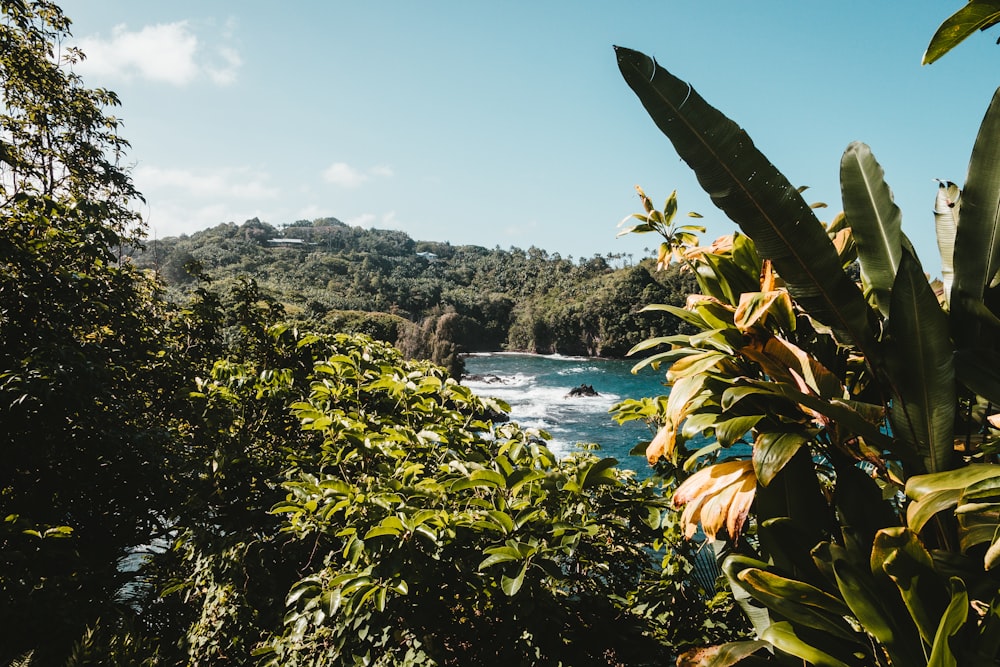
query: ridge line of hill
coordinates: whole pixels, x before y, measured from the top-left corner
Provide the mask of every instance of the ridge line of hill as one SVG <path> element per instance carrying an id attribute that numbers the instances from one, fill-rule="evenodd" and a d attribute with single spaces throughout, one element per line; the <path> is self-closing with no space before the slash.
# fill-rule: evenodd
<path id="1" fill-rule="evenodd" d="M 414 240 L 402 231 L 360 228 L 332 218 L 301 221 L 279 228 L 254 218 L 240 225 L 226 223 L 188 235 L 148 240 L 144 249 L 133 252 L 133 260 L 139 267 L 155 271 L 167 286 L 168 296 L 181 303 L 206 281 L 219 295 L 234 291 L 242 280 L 249 279 L 292 320 L 307 322 L 313 329 L 365 333 L 398 346 L 407 356 L 428 358 L 460 372 L 462 353 L 504 350 L 622 358 L 633 345 L 651 336 L 675 333 L 682 325 L 674 318 L 637 311 L 649 303 L 683 304 L 688 294 L 696 290 L 694 278 L 675 267 L 658 273 L 651 258 L 634 262 L 630 255 L 610 253 L 576 260 L 533 247 L 505 249 Z"/>

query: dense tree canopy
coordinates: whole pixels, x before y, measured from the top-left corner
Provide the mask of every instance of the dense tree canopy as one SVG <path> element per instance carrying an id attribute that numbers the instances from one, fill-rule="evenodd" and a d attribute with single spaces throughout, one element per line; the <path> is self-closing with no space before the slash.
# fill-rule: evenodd
<path id="1" fill-rule="evenodd" d="M 10 657 L 10 648 L 41 641 L 56 646 L 81 629 L 74 624 L 110 605 L 120 584 L 119 560 L 155 533 L 163 486 L 158 481 L 163 438 L 148 408 L 158 394 L 171 391 L 156 339 L 162 316 L 153 298 L 154 285 L 129 265 L 118 263 L 117 249 L 139 237 L 141 231 L 130 205 L 139 196 L 117 161 L 126 145 L 117 133 L 118 122 L 104 110 L 118 102 L 111 92 L 87 89 L 61 65 L 78 54 L 59 51 L 69 23 L 56 6 L 46 2 L 3 2 L 0 24 L 0 84 L 4 102 L 0 120 L 0 360 L 0 432 L 4 433 L 0 474 L 0 515 L 5 517 L 0 538 L 0 624 L 4 629 L 0 660 Z"/>
<path id="2" fill-rule="evenodd" d="M 176 299 L 194 286 L 193 265 L 223 290 L 242 276 L 252 277 L 266 292 L 285 305 L 289 314 L 320 328 L 351 321 L 361 332 L 385 334 L 384 340 L 399 344 L 408 356 L 432 358 L 449 366 L 451 350 L 484 351 L 503 349 L 596 356 L 623 356 L 633 345 L 654 332 L 647 316 L 638 312 L 644 303 L 665 302 L 680 305 L 694 287 L 693 277 L 678 270 L 656 272 L 650 259 L 633 264 L 629 256 L 614 254 L 574 260 L 536 248 L 491 249 L 425 241 L 415 242 L 402 232 L 352 227 L 332 218 L 298 222 L 281 229 L 253 219 L 241 225 L 225 224 L 184 237 L 153 240 L 136 259 L 137 264 L 157 271 L 166 281 Z M 357 317 L 360 312 L 383 312 L 403 318 L 397 325 L 386 330 L 384 315 L 369 325 Z M 451 317 L 443 330 L 438 321 L 444 316 Z M 342 311 L 356 313 L 346 318 Z"/>

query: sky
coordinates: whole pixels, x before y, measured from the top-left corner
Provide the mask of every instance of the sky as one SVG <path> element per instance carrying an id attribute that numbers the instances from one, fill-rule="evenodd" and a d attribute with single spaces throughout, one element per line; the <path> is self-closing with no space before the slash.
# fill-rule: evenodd
<path id="1" fill-rule="evenodd" d="M 781 0 L 633 0 L 613 3 L 594 0 L 436 0 L 219 1 L 63 0 L 60 4 L 73 23 L 73 40 L 88 56 L 76 69 L 87 86 L 109 88 L 119 95 L 133 178 L 148 201 L 142 212 L 152 236 L 162 238 L 256 217 L 275 226 L 330 216 L 360 227 L 403 230 L 414 239 L 524 249 L 533 246 L 574 259 L 615 252 L 639 258 L 658 243 L 653 236 L 616 237 L 620 220 L 641 209 L 634 187 L 639 184 L 658 205 L 676 189 L 681 210 L 702 213 L 708 241 L 732 230 L 626 85 L 617 69 L 613 44 L 646 52 L 748 131 L 757 146 L 795 185 L 808 186 L 806 200 L 829 204 L 818 216 L 828 222 L 840 210 L 839 157 L 855 139 L 870 145 L 903 213 L 903 226 L 930 274 L 941 271 L 931 217 L 938 178 L 963 183 L 976 132 L 997 85 L 1000 50 L 993 32 L 974 36 L 932 66 L 921 66 L 921 57 L 938 24 L 963 5 L 965 0 L 844 0 L 828 3 Z"/>

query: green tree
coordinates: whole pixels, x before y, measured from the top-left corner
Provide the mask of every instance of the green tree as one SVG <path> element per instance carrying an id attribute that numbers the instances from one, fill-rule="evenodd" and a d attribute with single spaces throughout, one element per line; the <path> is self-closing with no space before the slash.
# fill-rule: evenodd
<path id="1" fill-rule="evenodd" d="M 406 361 L 391 347 L 362 336 L 301 334 L 280 326 L 270 328 L 270 367 L 261 358 L 217 363 L 193 399 L 204 406 L 184 429 L 193 448 L 212 461 L 194 498 L 210 499 L 214 509 L 179 522 L 177 547 L 153 559 L 150 573 L 171 581 L 163 604 L 169 612 L 161 649 L 165 660 L 205 664 L 243 664 L 254 657 L 281 665 L 376 661 L 382 664 L 661 664 L 679 646 L 732 635 L 732 628 L 707 622 L 710 603 L 689 579 L 690 563 L 660 493 L 652 482 L 640 483 L 588 450 L 558 461 L 545 445 L 546 434 L 480 421 L 482 415 L 505 407 L 478 398 L 428 362 Z M 291 403 L 293 414 L 276 408 Z"/>
<path id="2" fill-rule="evenodd" d="M 164 441 L 151 401 L 161 392 L 171 392 L 156 340 L 159 312 L 152 283 L 119 258 L 123 246 L 137 244 L 142 228 L 132 206 L 139 197 L 126 171 L 118 165 L 128 144 L 118 135 L 119 121 L 105 111 L 119 102 L 112 92 L 87 88 L 66 66 L 82 56 L 62 43 L 69 34 L 69 20 L 51 2 L 4 0 L 0 5 L 0 91 L 4 97 L 0 123 L 0 355 L 0 432 L 4 433 L 0 475 L 0 587 L 0 663 L 33 649 L 42 662 L 55 660 L 100 615 L 114 616 L 127 591 L 121 586 L 131 576 L 121 565 L 123 558 L 158 532 L 163 488 L 158 476 Z"/>

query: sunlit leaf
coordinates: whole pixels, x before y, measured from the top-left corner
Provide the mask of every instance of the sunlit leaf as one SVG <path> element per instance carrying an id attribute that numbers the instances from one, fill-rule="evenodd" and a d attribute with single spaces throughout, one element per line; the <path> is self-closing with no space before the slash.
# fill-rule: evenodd
<path id="1" fill-rule="evenodd" d="M 755 474 L 762 485 L 767 486 L 775 476 L 783 469 L 785 465 L 798 451 L 801 446 L 808 442 L 808 438 L 799 433 L 780 433 L 766 432 L 758 435 L 753 447 L 753 461 Z"/>
<path id="2" fill-rule="evenodd" d="M 843 202 L 846 216 L 855 240 L 862 273 L 873 294 L 877 307 L 885 318 L 889 315 L 890 295 L 902 254 L 903 236 L 901 228 L 902 216 L 893 199 L 891 190 L 884 180 L 884 172 L 867 145 L 859 142 L 852 142 L 841 158 L 840 174 Z"/>
<path id="3" fill-rule="evenodd" d="M 968 37 L 977 31 L 985 29 L 1000 21 L 1000 2 L 993 0 L 969 0 L 968 3 L 943 22 L 932 37 L 922 59 L 924 65 L 930 64 L 936 61 Z"/>

